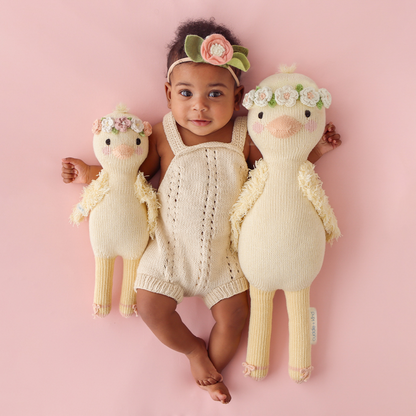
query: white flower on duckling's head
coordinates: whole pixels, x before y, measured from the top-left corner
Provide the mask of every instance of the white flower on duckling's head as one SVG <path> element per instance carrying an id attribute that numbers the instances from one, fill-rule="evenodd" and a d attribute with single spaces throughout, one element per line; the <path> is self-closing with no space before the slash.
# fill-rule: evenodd
<path id="1" fill-rule="evenodd" d="M 285 87 L 278 88 L 275 92 L 275 99 L 278 105 L 284 105 L 287 107 L 292 107 L 296 105 L 296 102 L 299 96 L 299 95 L 298 91 L 291 86 L 283 86 Z"/>
<path id="2" fill-rule="evenodd" d="M 101 124 L 102 130 L 107 133 L 111 133 L 114 126 L 114 120 L 110 117 L 106 117 L 102 119 Z"/>
<path id="3" fill-rule="evenodd" d="M 320 97 L 325 108 L 329 108 L 329 105 L 330 107 L 332 101 L 332 97 L 328 90 L 324 89 L 326 88 L 320 88 L 319 91 Z"/>
<path id="4" fill-rule="evenodd" d="M 131 128 L 131 129 L 137 133 L 141 133 L 143 131 L 144 127 L 142 120 L 138 119 L 132 119 Z"/>
<path id="5" fill-rule="evenodd" d="M 265 107 L 272 98 L 273 94 L 272 90 L 268 87 L 264 87 L 257 89 L 255 92 L 254 99 L 254 103 L 257 105 L 261 107 Z"/>
<path id="6" fill-rule="evenodd" d="M 315 106 L 318 102 L 320 99 L 320 94 L 314 89 L 310 87 L 308 87 L 301 90 L 300 95 L 300 99 L 301 103 L 310 107 L 315 107 Z"/>
<path id="7" fill-rule="evenodd" d="M 242 105 L 248 110 L 252 108 L 254 104 L 255 92 L 255 90 L 251 90 L 249 93 L 245 94 L 245 96 Z"/>

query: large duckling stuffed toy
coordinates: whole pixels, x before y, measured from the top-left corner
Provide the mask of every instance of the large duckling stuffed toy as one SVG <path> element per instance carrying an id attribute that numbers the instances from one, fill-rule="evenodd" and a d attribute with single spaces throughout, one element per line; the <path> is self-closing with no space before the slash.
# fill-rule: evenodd
<path id="1" fill-rule="evenodd" d="M 84 189 L 82 200 L 73 210 L 70 221 L 77 225 L 89 215 L 90 238 L 96 262 L 93 316 L 105 317 L 111 310 L 112 287 L 115 258 L 120 255 L 123 259 L 123 278 L 119 311 L 125 318 L 137 313 L 136 297 L 134 286 L 137 268 L 141 257 L 148 243 L 149 237 L 154 234 L 158 209 L 156 194 L 138 169 L 147 156 L 149 146 L 148 137 L 152 131 L 150 124 L 129 113 L 124 106 L 119 105 L 114 112 L 94 122 L 93 127 L 94 136 L 93 141 L 94 153 L 103 168 L 99 177 Z"/>
<path id="2" fill-rule="evenodd" d="M 331 242 L 340 236 L 336 219 L 321 185 L 321 181 L 314 171 L 314 165 L 307 160 L 308 155 L 321 138 L 325 127 L 325 110 L 331 103 L 331 95 L 326 89 L 320 88 L 309 78 L 294 72 L 295 67 L 281 67 L 281 72 L 264 79 L 257 88 L 246 94 L 243 104 L 248 110 L 248 132 L 263 156 L 253 171 L 231 213 L 232 231 L 232 246 L 238 253 L 242 269 L 250 284 L 251 308 L 247 356 L 244 373 L 257 380 L 264 378 L 268 372 L 274 291 L 281 289 L 285 292 L 289 322 L 289 376 L 298 383 L 308 380 L 312 371 L 309 296 L 311 284 L 319 272 L 323 263 L 326 241 Z"/>

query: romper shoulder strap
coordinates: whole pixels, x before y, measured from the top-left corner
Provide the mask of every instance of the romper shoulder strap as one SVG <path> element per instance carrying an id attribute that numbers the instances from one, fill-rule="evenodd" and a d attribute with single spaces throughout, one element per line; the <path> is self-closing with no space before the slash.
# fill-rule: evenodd
<path id="1" fill-rule="evenodd" d="M 241 117 L 237 117 L 234 122 L 231 145 L 232 144 L 238 148 L 239 150 L 243 151 L 246 139 L 247 133 L 247 119 L 246 115 Z"/>
<path id="2" fill-rule="evenodd" d="M 170 112 L 164 116 L 163 121 L 163 126 L 166 137 L 171 148 L 175 156 L 182 150 L 186 148 L 184 144 L 177 128 L 176 122 L 173 116 L 172 112 Z"/>

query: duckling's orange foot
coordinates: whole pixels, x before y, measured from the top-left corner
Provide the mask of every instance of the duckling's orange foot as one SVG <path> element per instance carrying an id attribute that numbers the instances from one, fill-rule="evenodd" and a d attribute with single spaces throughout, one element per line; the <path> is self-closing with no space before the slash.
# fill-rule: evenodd
<path id="1" fill-rule="evenodd" d="M 304 382 L 307 382 L 311 375 L 312 370 L 314 369 L 312 365 L 306 368 L 297 368 L 289 366 L 289 374 L 292 379 L 293 380 L 297 383 L 300 384 Z"/>
<path id="2" fill-rule="evenodd" d="M 102 305 L 94 303 L 93 304 L 93 315 L 94 319 L 97 317 L 101 317 L 101 318 L 105 317 L 110 313 L 111 309 L 111 305 Z"/>
<path id="3" fill-rule="evenodd" d="M 120 312 L 120 313 L 123 317 L 127 318 L 135 314 L 136 317 L 140 316 L 138 315 L 137 304 L 129 305 L 120 304 L 119 308 Z"/>

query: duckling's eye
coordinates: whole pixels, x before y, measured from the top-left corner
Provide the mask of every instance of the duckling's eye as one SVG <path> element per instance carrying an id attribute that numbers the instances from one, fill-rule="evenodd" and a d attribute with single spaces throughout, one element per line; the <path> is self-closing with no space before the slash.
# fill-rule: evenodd
<path id="1" fill-rule="evenodd" d="M 111 143 L 111 140 L 109 139 L 107 139 L 105 143 L 108 145 L 112 144 Z"/>
<path id="2" fill-rule="evenodd" d="M 263 118 L 263 112 L 261 112 L 258 114 L 258 118 L 261 119 Z"/>
<path id="3" fill-rule="evenodd" d="M 305 111 L 305 115 L 308 119 L 311 115 L 311 112 L 308 110 Z"/>
<path id="4" fill-rule="evenodd" d="M 140 145 L 141 144 L 141 140 L 142 139 L 138 138 L 136 140 L 136 145 Z"/>

